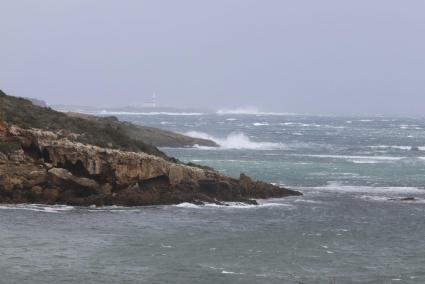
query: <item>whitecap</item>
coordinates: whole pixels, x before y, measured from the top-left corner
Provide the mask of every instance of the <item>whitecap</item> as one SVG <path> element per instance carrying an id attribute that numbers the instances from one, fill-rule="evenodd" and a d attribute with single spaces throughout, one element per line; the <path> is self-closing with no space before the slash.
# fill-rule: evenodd
<path id="1" fill-rule="evenodd" d="M 354 156 L 346 155 L 321 155 L 317 154 L 307 155 L 302 154 L 297 156 L 303 156 L 320 158 L 341 159 L 347 160 L 347 161 L 355 163 L 373 164 L 378 163 L 389 163 L 398 161 L 407 158 L 405 157 L 383 156 L 358 156 L 352 155 Z"/>
<path id="2" fill-rule="evenodd" d="M 229 274 L 240 275 L 244 275 L 244 273 L 239 273 L 230 271 L 222 270 L 222 272 L 220 273 L 225 274 Z"/>
<path id="3" fill-rule="evenodd" d="M 99 112 L 92 112 L 93 114 L 110 115 L 152 115 L 150 116 L 158 115 L 177 116 L 197 116 L 204 115 L 204 113 L 192 112 L 136 112 L 116 111 L 109 111 L 103 110 Z"/>
<path id="4" fill-rule="evenodd" d="M 225 109 L 221 109 L 216 112 L 216 114 L 221 115 L 226 115 L 230 114 L 235 115 L 253 115 L 268 116 L 266 115 L 275 116 L 293 115 L 297 115 L 293 113 L 269 112 L 262 112 L 257 109 L 258 108 L 249 107 L 245 107 L 245 108 Z"/>
<path id="5" fill-rule="evenodd" d="M 253 126 L 267 126 L 270 124 L 266 122 L 256 122 L 258 123 L 253 123 Z"/>
<path id="6" fill-rule="evenodd" d="M 385 201 L 385 202 L 389 201 L 388 198 L 389 197 L 381 196 L 365 195 L 361 195 L 363 196 L 358 197 L 365 200 L 374 201 Z"/>
<path id="7" fill-rule="evenodd" d="M 289 126 L 299 126 L 303 127 L 316 126 L 320 127 L 320 125 L 316 124 L 299 123 L 297 123 L 299 122 L 287 122 L 283 123 L 280 123 L 280 125 Z"/>
<path id="8" fill-rule="evenodd" d="M 380 187 L 366 186 L 346 185 L 336 182 L 329 182 L 327 186 L 311 187 L 309 189 L 321 191 L 326 191 L 346 193 L 398 193 L 402 194 L 409 193 L 425 193 L 424 189 L 416 187 L 383 187 L 385 186 Z M 303 189 L 308 190 L 308 187 Z"/>
<path id="9" fill-rule="evenodd" d="M 356 159 L 350 161 L 353 163 L 358 164 L 377 164 L 381 162 L 374 160 L 354 160 Z"/>
<path id="10" fill-rule="evenodd" d="M 297 203 L 301 202 L 303 203 L 318 204 L 323 204 L 323 202 L 321 201 L 312 200 L 302 199 L 296 199 L 293 201 Z"/>

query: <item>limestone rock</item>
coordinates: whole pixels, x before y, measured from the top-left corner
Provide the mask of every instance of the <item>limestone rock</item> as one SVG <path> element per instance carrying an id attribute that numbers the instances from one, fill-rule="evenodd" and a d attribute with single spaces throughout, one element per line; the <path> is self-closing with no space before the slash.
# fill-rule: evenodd
<path id="1" fill-rule="evenodd" d="M 77 177 L 71 174 L 68 170 L 60 168 L 53 168 L 48 171 L 48 180 L 51 185 L 56 186 L 61 186 L 65 187 L 78 188 L 91 190 L 95 190 L 100 186 L 97 182 L 88 178 L 82 177 Z"/>
<path id="2" fill-rule="evenodd" d="M 0 151 L 0 203 L 27 202 L 36 202 L 49 204 L 58 203 L 76 205 L 123 205 L 127 206 L 161 204 L 173 204 L 183 202 L 199 203 L 206 202 L 237 201 L 255 204 L 250 198 L 282 197 L 292 195 L 300 195 L 301 193 L 262 182 L 253 180 L 244 174 L 240 174 L 240 179 L 234 179 L 220 174 L 212 169 L 195 167 L 140 152 L 131 152 L 94 146 L 71 141 L 53 132 L 34 129 L 24 129 L 0 122 L 0 143 L 18 143 L 18 148 L 14 151 L 6 153 Z"/>

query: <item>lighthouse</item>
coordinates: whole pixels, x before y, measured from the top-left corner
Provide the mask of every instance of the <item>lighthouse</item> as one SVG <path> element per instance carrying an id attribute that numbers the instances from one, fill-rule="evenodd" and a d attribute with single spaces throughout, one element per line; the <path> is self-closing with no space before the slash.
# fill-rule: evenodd
<path id="1" fill-rule="evenodd" d="M 152 95 L 152 99 L 149 101 L 147 101 L 143 103 L 143 107 L 148 108 L 156 108 L 157 106 L 156 100 L 156 96 L 155 91 Z"/>

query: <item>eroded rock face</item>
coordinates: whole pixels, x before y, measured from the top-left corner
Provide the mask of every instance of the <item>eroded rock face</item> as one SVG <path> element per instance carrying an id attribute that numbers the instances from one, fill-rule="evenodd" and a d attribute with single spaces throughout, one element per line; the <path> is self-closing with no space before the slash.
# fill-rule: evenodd
<path id="1" fill-rule="evenodd" d="M 242 173 L 239 180 L 224 176 L 214 171 L 171 162 L 149 154 L 114 150 L 73 142 L 62 138 L 56 133 L 33 129 L 27 130 L 0 122 L 0 203 L 32 202 L 53 204 L 57 203 L 75 205 L 136 205 L 173 204 L 183 202 L 209 202 L 232 201 L 252 202 L 249 198 L 279 197 L 302 194 L 295 191 L 277 187 L 263 182 L 255 182 Z"/>

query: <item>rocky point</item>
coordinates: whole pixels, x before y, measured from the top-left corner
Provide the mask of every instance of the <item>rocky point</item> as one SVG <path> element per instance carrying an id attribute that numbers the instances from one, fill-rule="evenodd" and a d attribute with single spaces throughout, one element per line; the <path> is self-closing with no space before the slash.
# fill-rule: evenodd
<path id="1" fill-rule="evenodd" d="M 259 181 L 255 181 L 243 174 L 237 179 L 225 176 L 213 170 L 192 166 L 140 152 L 134 152 L 105 148 L 76 142 L 69 139 L 72 135 L 63 136 L 60 132 L 54 132 L 36 129 L 25 129 L 0 121 L 0 203 L 29 203 L 86 205 L 114 205 L 133 206 L 163 204 L 175 204 L 183 202 L 191 202 L 195 203 L 236 201 L 256 204 L 254 198 L 282 197 L 302 194 L 298 192 Z"/>

